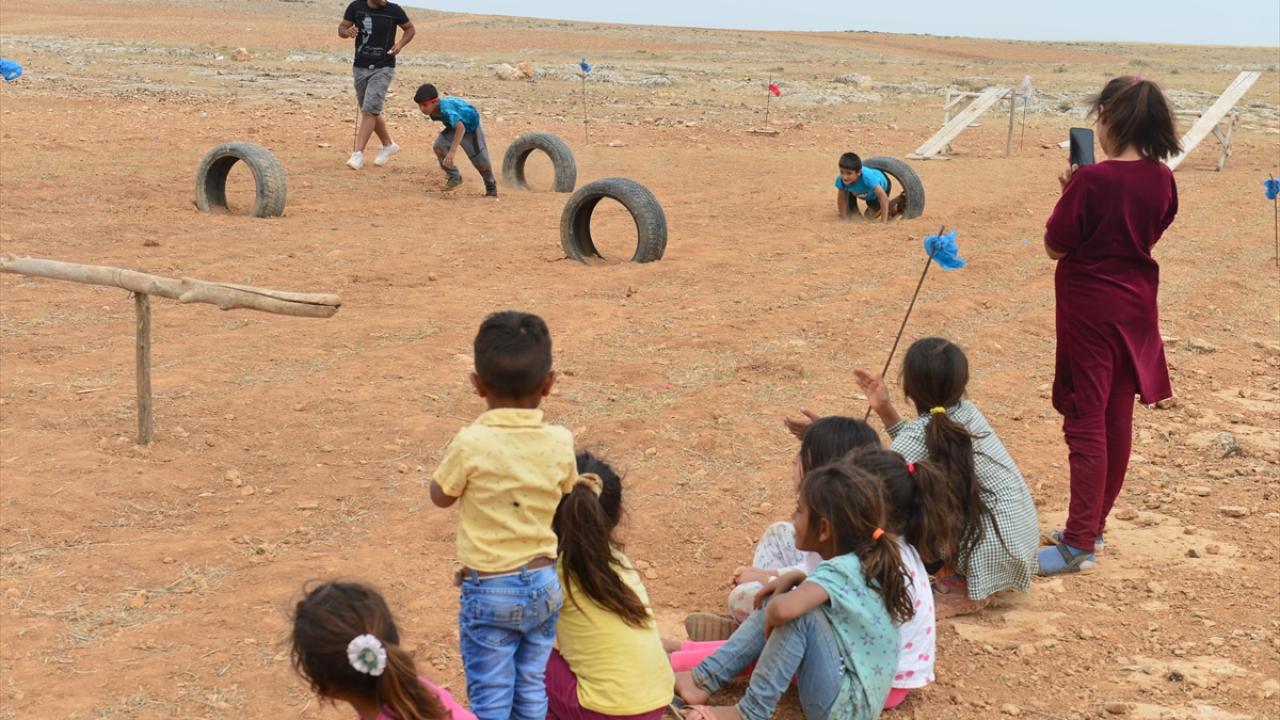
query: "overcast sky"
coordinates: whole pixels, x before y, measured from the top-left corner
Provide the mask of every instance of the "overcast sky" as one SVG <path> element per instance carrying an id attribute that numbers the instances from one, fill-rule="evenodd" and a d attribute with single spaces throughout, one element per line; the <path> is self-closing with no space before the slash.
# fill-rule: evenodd
<path id="1" fill-rule="evenodd" d="M 785 2 L 758 0 L 643 0 L 636 2 L 569 0 L 396 0 L 406 5 L 450 11 L 620 23 L 770 30 L 857 30 L 1033 40 L 1117 40 L 1165 43 L 1263 46 L 1280 47 L 1280 0 L 1117 0 L 1078 0 L 1068 3 L 1052 3 L 1034 0 L 981 0 L 972 3 L 953 0 L 893 0 L 889 2 Z"/>

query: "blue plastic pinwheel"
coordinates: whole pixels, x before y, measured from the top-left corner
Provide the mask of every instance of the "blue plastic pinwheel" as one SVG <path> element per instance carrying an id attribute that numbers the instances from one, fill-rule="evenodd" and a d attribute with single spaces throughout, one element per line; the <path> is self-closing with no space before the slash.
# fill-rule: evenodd
<path id="1" fill-rule="evenodd" d="M 586 58 L 582 58 L 578 64 L 583 73 L 587 73 L 588 74 L 592 72 L 592 66 L 588 63 Z"/>
<path id="2" fill-rule="evenodd" d="M 23 74 L 22 66 L 18 63 L 8 59 L 0 58 L 0 74 L 6 82 L 14 81 Z"/>
<path id="3" fill-rule="evenodd" d="M 964 267 L 966 263 L 964 259 L 958 256 L 958 248 L 956 242 L 957 231 L 953 229 L 941 234 L 930 235 L 924 238 L 924 248 L 927 254 L 942 268 L 948 270 L 958 269 Z"/>
<path id="4" fill-rule="evenodd" d="M 1263 181 L 1263 185 L 1265 189 L 1267 200 L 1276 200 L 1279 195 L 1280 197 L 1280 178 L 1271 177 Z"/>

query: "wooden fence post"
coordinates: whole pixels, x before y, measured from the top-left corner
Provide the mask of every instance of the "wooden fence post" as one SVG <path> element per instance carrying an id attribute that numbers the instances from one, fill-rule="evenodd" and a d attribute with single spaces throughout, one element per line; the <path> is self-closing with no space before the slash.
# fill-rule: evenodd
<path id="1" fill-rule="evenodd" d="M 1012 152 L 1014 131 L 1016 112 L 1016 96 L 1012 89 L 1009 93 L 1010 111 L 1006 150 L 1006 157 L 1010 157 Z"/>
<path id="2" fill-rule="evenodd" d="M 150 329 L 151 323 L 149 294 L 141 293 L 134 293 L 136 316 L 136 385 L 138 417 L 138 444 L 147 445 L 153 438 L 154 433 L 150 354 L 151 346 Z"/>

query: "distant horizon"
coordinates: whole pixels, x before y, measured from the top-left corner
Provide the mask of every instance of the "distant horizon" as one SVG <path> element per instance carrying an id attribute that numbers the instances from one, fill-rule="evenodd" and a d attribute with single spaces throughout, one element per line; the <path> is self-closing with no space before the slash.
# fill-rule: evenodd
<path id="1" fill-rule="evenodd" d="M 1078 0 L 1069 12 L 1060 11 L 1052 19 L 1038 8 L 1029 11 L 1015 0 L 993 0 L 968 7 L 936 0 L 918 0 L 914 4 L 879 7 L 868 13 L 832 12 L 831 7 L 847 10 L 847 3 L 799 3 L 777 13 L 777 5 L 756 0 L 705 0 L 695 3 L 672 0 L 651 0 L 642 4 L 609 4 L 571 0 L 544 0 L 533 13 L 528 5 L 510 0 L 397 0 L 405 6 L 451 12 L 580 22 L 753 31 L 810 32 L 865 32 L 1036 42 L 1096 42 L 1166 44 L 1255 48 L 1275 48 L 1280 63 L 1280 3 L 1263 0 L 1221 0 L 1202 13 L 1203 4 L 1184 0 L 1170 0 L 1162 5 L 1159 14 L 1125 4 L 1098 0 Z M 838 14 L 850 19 L 828 20 L 828 16 Z"/>

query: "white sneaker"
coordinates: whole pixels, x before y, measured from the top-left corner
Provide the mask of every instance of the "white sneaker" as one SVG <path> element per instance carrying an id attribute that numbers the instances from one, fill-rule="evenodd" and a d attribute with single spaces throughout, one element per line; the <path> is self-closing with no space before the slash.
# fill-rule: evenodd
<path id="1" fill-rule="evenodd" d="M 350 158 L 346 164 L 354 170 L 360 170 L 364 163 L 364 156 L 362 152 L 358 151 L 352 153 Z"/>
<path id="2" fill-rule="evenodd" d="M 386 164 L 392 156 L 400 150 L 400 146 L 393 141 L 390 145 L 382 146 L 374 161 L 375 166 L 382 166 Z"/>

